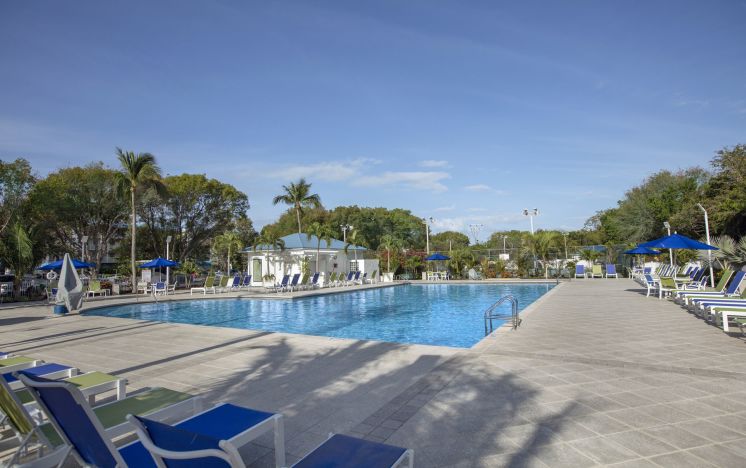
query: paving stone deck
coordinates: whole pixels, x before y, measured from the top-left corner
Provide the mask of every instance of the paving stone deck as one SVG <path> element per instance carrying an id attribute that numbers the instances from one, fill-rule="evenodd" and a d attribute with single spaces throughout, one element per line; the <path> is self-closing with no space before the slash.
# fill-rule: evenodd
<path id="1" fill-rule="evenodd" d="M 227 401 L 286 414 L 287 461 L 292 462 L 335 431 L 414 448 L 416 466 L 503 466 L 574 467 L 597 466 L 746 466 L 746 340 L 706 324 L 671 302 L 644 297 L 632 280 L 594 280 L 565 282 L 529 310 L 519 331 L 499 331 L 470 350 L 337 339 L 176 324 L 152 323 L 102 317 L 46 318 L 49 309 L 38 307 L 0 309 L 0 349 L 126 376 L 133 386 L 164 386 L 205 395 L 209 401 Z M 246 447 L 244 455 L 251 466 L 273 466 L 271 437 Z"/>

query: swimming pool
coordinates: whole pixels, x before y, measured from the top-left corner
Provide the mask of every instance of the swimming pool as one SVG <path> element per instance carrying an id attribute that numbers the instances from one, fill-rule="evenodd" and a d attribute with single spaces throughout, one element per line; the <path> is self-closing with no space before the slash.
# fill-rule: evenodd
<path id="1" fill-rule="evenodd" d="M 355 291 L 290 300 L 264 299 L 238 299 L 175 301 L 114 306 L 94 309 L 82 314 L 124 318 L 293 333 L 333 337 L 469 348 L 484 337 L 483 311 L 501 297 L 509 293 L 517 297 L 520 311 L 551 289 L 554 284 L 537 284 L 442 284 L 410 285 Z M 505 304 L 505 311 L 509 313 L 510 304 Z"/>

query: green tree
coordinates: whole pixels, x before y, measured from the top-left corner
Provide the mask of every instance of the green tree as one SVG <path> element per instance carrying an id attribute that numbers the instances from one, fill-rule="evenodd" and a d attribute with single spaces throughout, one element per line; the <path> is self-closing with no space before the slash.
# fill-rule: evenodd
<path id="1" fill-rule="evenodd" d="M 29 213 L 47 238 L 47 246 L 49 253 L 80 252 L 82 237 L 88 236 L 88 244 L 93 246 L 93 257 L 85 260 L 91 260 L 100 267 L 101 261 L 109 252 L 110 245 L 122 239 L 122 224 L 127 218 L 127 207 L 116 189 L 117 176 L 115 171 L 105 168 L 101 162 L 81 167 L 64 168 L 49 174 L 46 178 L 39 180 L 29 194 Z"/>
<path id="2" fill-rule="evenodd" d="M 321 201 L 319 195 L 310 193 L 311 184 L 306 182 L 305 178 L 301 178 L 298 182 L 292 182 L 288 185 L 283 187 L 284 193 L 273 197 L 273 205 L 281 203 L 292 206 L 296 213 L 298 228 L 298 234 L 302 233 L 301 214 L 304 208 L 321 208 Z"/>
<path id="3" fill-rule="evenodd" d="M 462 233 L 454 231 L 446 231 L 430 236 L 430 243 L 433 251 L 449 251 L 468 247 L 470 243 L 468 236 Z"/>
<path id="4" fill-rule="evenodd" d="M 706 188 L 702 203 L 710 212 L 711 229 L 715 233 L 724 234 L 737 237 L 746 232 L 746 145 L 741 144 L 718 151 L 712 162 L 715 171 Z M 701 213 L 697 212 L 695 217 L 701 220 Z"/>
<path id="5" fill-rule="evenodd" d="M 243 245 L 251 245 L 256 234 L 246 214 L 250 206 L 247 196 L 233 186 L 207 177 L 202 174 L 183 174 L 164 178 L 163 183 L 166 189 L 165 197 L 154 190 L 149 190 L 143 194 L 142 213 L 141 219 L 145 227 L 151 255 L 159 254 L 165 250 L 165 241 L 167 236 L 172 235 L 171 257 L 179 261 L 189 258 L 203 258 L 209 253 L 210 241 L 226 231 L 235 231 L 242 241 Z"/>
<path id="6" fill-rule="evenodd" d="M 319 271 L 320 251 L 321 241 L 326 242 L 327 247 L 329 247 L 333 238 L 334 232 L 327 226 L 318 222 L 314 222 L 308 226 L 307 240 L 311 240 L 314 235 L 317 239 L 316 270 L 317 273 Z"/>
<path id="7" fill-rule="evenodd" d="M 19 211 L 26 200 L 29 192 L 37 181 L 32 172 L 32 168 L 27 160 L 19 158 L 12 162 L 5 162 L 0 159 L 0 235 L 4 232 L 7 227 L 17 218 Z"/>
<path id="8" fill-rule="evenodd" d="M 255 239 L 255 242 L 252 247 L 253 251 L 256 252 L 261 248 L 265 257 L 265 264 L 269 265 L 268 262 L 270 251 L 275 251 L 279 250 L 282 254 L 285 248 L 285 242 L 277 232 L 271 229 L 269 229 L 265 226 L 262 230 L 261 234 Z"/>
<path id="9" fill-rule="evenodd" d="M 453 251 L 449 261 L 448 262 L 450 268 L 463 278 L 464 275 L 464 271 L 476 265 L 477 261 L 476 257 L 470 249 L 466 248 L 463 248 L 458 250 Z"/>
<path id="10" fill-rule="evenodd" d="M 130 220 L 131 230 L 130 234 L 131 246 L 130 252 L 131 280 L 134 287 L 136 283 L 136 237 L 137 215 L 137 202 L 138 192 L 148 187 L 153 187 L 164 193 L 165 189 L 160 180 L 160 170 L 153 155 L 149 153 L 136 153 L 117 148 L 116 152 L 121 168 L 117 174 L 118 186 L 121 192 L 129 195 L 130 203 Z"/>
<path id="11" fill-rule="evenodd" d="M 0 257 L 6 265 L 13 269 L 15 282 L 14 287 L 18 289 L 24 274 L 30 271 L 33 266 L 33 245 L 32 240 L 20 221 L 16 221 L 8 230 L 4 238 L 4 242 L 0 246 Z"/>

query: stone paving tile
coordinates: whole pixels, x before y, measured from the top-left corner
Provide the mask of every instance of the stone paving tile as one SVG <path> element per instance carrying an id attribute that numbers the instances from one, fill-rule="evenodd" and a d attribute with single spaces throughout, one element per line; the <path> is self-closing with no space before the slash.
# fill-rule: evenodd
<path id="1" fill-rule="evenodd" d="M 676 426 L 703 437 L 717 443 L 726 442 L 739 439 L 746 437 L 746 434 L 740 433 L 723 426 L 705 420 L 697 419 L 699 420 L 688 421 L 676 424 Z"/>
<path id="2" fill-rule="evenodd" d="M 692 449 L 688 452 L 702 459 L 721 467 L 741 467 L 746 466 L 746 457 L 734 451 L 726 444 L 719 444 L 715 445 L 709 445 Z"/>
<path id="3" fill-rule="evenodd" d="M 683 429 L 679 427 L 670 425 L 669 425 L 645 429 L 644 432 L 651 435 L 656 438 L 676 447 L 680 449 L 688 449 L 709 444 L 710 441 Z"/>
<path id="4" fill-rule="evenodd" d="M 677 451 L 676 447 L 667 444 L 662 441 L 640 431 L 629 431 L 627 432 L 617 433 L 604 436 L 606 439 L 621 445 L 630 450 L 644 457 L 648 457 L 664 453 Z"/>
<path id="5" fill-rule="evenodd" d="M 639 455 L 623 446 L 603 437 L 597 437 L 595 438 L 585 439 L 569 443 L 572 447 L 587 456 L 602 464 L 609 464 L 618 463 L 629 460 L 639 458 Z"/>
<path id="6" fill-rule="evenodd" d="M 637 429 L 650 427 L 660 425 L 664 423 L 662 420 L 648 414 L 641 409 L 634 408 L 630 408 L 604 413 L 609 416 L 627 425 Z"/>
<path id="7" fill-rule="evenodd" d="M 650 458 L 651 461 L 663 467 L 680 468 L 704 468 L 716 466 L 690 453 L 689 452 L 678 452 L 662 455 Z"/>
<path id="8" fill-rule="evenodd" d="M 540 447 L 537 448 L 535 456 L 544 463 L 549 466 L 559 468 L 563 467 L 574 468 L 580 468 L 593 466 L 597 464 L 593 459 L 583 454 L 577 450 L 570 444 L 554 444 Z"/>

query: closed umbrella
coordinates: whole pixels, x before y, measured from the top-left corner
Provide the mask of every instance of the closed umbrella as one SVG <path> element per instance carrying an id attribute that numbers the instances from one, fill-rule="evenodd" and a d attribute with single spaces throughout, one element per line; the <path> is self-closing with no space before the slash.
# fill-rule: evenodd
<path id="1" fill-rule="evenodd" d="M 57 304 L 64 303 L 68 311 L 78 310 L 82 307 L 83 297 L 83 284 L 69 255 L 70 254 L 66 254 L 61 262 L 61 270 L 56 299 Z"/>

